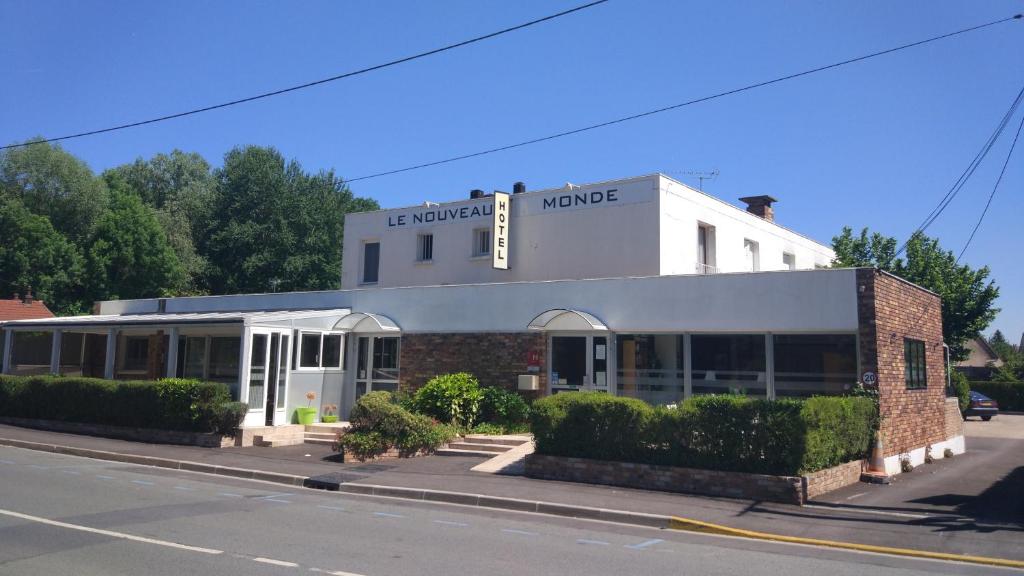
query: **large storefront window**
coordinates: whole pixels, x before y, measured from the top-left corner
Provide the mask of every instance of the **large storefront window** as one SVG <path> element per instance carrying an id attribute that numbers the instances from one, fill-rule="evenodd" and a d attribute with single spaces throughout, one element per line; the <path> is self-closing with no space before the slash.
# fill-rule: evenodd
<path id="1" fill-rule="evenodd" d="M 50 365 L 52 342 L 53 337 L 51 332 L 30 332 L 16 331 L 11 333 L 12 344 L 9 373 L 17 375 L 41 375 L 50 373 Z"/>
<path id="2" fill-rule="evenodd" d="M 693 394 L 720 394 L 733 393 L 765 397 L 767 392 L 765 335 L 692 335 L 691 340 Z"/>
<path id="3" fill-rule="evenodd" d="M 774 384 L 776 397 L 807 397 L 815 395 L 840 395 L 848 392 L 857 381 L 856 335 L 774 335 Z"/>
<path id="4" fill-rule="evenodd" d="M 251 342 L 249 386 L 248 397 L 248 404 L 250 409 L 263 409 L 264 405 L 264 393 L 266 381 L 267 337 L 265 334 L 253 334 Z"/>
<path id="5" fill-rule="evenodd" d="M 683 399 L 685 374 L 683 335 L 619 335 L 617 339 L 617 395 L 637 398 L 656 405 L 677 403 Z"/>

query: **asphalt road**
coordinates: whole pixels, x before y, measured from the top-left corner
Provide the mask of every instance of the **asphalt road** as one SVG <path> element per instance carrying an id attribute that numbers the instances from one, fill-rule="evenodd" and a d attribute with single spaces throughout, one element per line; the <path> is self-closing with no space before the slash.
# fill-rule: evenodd
<path id="1" fill-rule="evenodd" d="M 373 576 L 463 574 L 713 574 L 862 575 L 866 570 L 887 574 L 1007 574 L 1008 570 L 661 530 L 538 515 L 336 494 L 195 474 L 0 447 L 0 575 L 77 575 L 285 574 L 326 573 Z"/>

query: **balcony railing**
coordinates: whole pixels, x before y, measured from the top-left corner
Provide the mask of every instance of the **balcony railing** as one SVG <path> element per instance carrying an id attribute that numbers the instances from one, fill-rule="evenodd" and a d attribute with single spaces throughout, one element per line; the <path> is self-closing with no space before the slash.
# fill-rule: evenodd
<path id="1" fill-rule="evenodd" d="M 698 274 L 715 274 L 719 273 L 719 269 L 715 266 L 697 262 L 695 265 L 697 275 Z"/>

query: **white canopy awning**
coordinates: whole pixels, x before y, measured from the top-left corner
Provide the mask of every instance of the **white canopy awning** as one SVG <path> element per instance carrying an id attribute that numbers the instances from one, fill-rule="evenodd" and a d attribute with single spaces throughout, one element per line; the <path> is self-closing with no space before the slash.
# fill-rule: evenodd
<path id="1" fill-rule="evenodd" d="M 333 329 L 347 332 L 360 333 L 400 332 L 401 331 L 397 324 L 388 317 L 378 314 L 355 312 L 342 317 L 335 325 Z"/>
<path id="2" fill-rule="evenodd" d="M 544 312 L 533 319 L 528 326 L 529 330 L 552 331 L 607 331 L 608 327 L 603 322 L 593 315 L 583 311 L 568 309 L 553 309 Z"/>

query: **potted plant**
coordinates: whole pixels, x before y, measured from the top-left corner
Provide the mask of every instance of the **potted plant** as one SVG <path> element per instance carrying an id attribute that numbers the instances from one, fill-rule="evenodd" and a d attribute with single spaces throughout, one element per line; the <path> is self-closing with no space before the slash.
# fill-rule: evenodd
<path id="1" fill-rule="evenodd" d="M 312 401 L 316 400 L 316 392 L 310 391 L 305 394 L 308 402 L 307 407 L 300 407 L 296 408 L 296 418 L 299 424 L 306 425 L 312 425 L 316 419 L 317 409 L 311 406 Z"/>
<path id="2" fill-rule="evenodd" d="M 325 404 L 323 407 L 323 413 L 321 418 L 321 422 L 326 423 L 334 423 L 338 421 L 337 409 L 338 409 L 337 405 L 331 404 Z"/>

